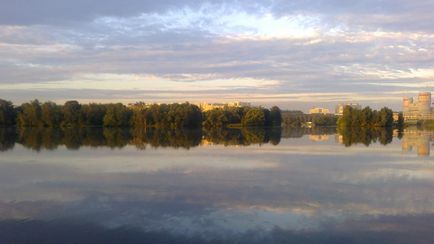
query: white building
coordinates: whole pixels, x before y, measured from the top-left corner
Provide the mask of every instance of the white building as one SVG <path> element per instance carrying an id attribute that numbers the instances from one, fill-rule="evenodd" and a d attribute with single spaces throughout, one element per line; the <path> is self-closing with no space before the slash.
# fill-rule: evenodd
<path id="1" fill-rule="evenodd" d="M 330 113 L 329 109 L 325 108 L 314 107 L 309 110 L 309 114 L 322 114 L 327 115 L 325 114 L 330 114 Z"/>
<path id="2" fill-rule="evenodd" d="M 199 104 L 200 109 L 205 112 L 210 110 L 217 109 L 223 109 L 226 107 L 250 107 L 251 105 L 250 103 L 244 102 L 234 101 L 236 102 L 222 103 L 210 103 L 204 102 Z"/>

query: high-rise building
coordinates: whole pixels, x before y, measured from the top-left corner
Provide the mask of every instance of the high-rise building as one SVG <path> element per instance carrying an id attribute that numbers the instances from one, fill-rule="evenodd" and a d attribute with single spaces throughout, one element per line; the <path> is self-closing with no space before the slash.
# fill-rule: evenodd
<path id="1" fill-rule="evenodd" d="M 433 109 L 431 106 L 431 93 L 429 92 L 420 92 L 418 96 L 417 102 L 415 102 L 413 98 L 409 97 L 404 97 L 403 100 L 403 112 L 404 120 L 406 121 L 429 120 L 430 120 L 434 119 L 434 116 Z"/>

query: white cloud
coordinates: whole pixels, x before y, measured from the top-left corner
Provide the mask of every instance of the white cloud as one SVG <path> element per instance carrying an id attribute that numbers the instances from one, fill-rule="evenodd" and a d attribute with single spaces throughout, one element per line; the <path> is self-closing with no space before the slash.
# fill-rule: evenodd
<path id="1" fill-rule="evenodd" d="M 162 13 L 148 13 L 133 17 L 124 18 L 114 17 L 103 17 L 95 20 L 93 24 L 101 25 L 120 33 L 130 33 L 133 35 L 150 35 L 156 30 L 151 27 L 157 27 L 158 31 L 180 31 L 193 30 L 200 31 L 214 35 L 228 38 L 241 39 L 307 38 L 315 37 L 321 29 L 321 18 L 318 16 L 313 16 L 300 14 L 277 16 L 266 9 L 258 13 L 251 13 L 237 9 L 232 9 L 228 6 L 218 6 L 206 4 L 198 9 L 194 9 L 187 7 Z"/>
<path id="2" fill-rule="evenodd" d="M 387 1 L 383 3 L 386 11 L 379 11 L 366 3 L 342 4 L 338 1 L 312 1 L 317 4 L 306 6 L 306 1 L 293 1 L 251 2 L 229 1 L 197 2 L 155 3 L 144 6 L 142 1 L 136 1 L 137 6 L 123 6 L 117 3 L 105 10 L 100 8 L 98 1 L 93 1 L 89 9 L 88 4 L 68 2 L 75 12 L 68 15 L 55 13 L 50 19 L 36 14 L 40 5 L 34 5 L 35 12 L 11 16 L 20 23 L 37 22 L 33 24 L 13 25 L 0 25 L 0 86 L 3 95 L 18 101 L 26 101 L 36 97 L 59 98 L 60 94 L 67 99 L 74 97 L 96 99 L 95 93 L 99 94 L 98 99 L 116 99 L 131 96 L 141 99 L 140 93 L 162 101 L 209 98 L 214 101 L 230 99 L 287 104 L 300 103 L 331 103 L 348 99 L 369 102 L 381 99 L 388 106 L 399 105 L 398 93 L 391 98 L 391 92 L 400 92 L 405 88 L 428 90 L 433 88 L 434 72 L 434 35 L 430 23 L 418 25 L 419 20 L 431 19 L 429 12 L 430 4 L 401 1 L 397 4 Z M 60 24 L 52 23 L 57 18 L 68 18 Z M 401 9 L 388 10 L 393 5 L 399 5 Z M 84 18 L 71 23 L 77 15 Z"/>
<path id="3" fill-rule="evenodd" d="M 69 80 L 52 81 L 48 82 L 34 83 L 4 84 L 0 85 L 0 89 L 13 89 L 17 90 L 38 89 L 92 89 L 119 90 L 137 90 L 150 91 L 154 90 L 161 91 L 188 91 L 192 92 L 197 91 L 239 89 L 245 88 L 264 89 L 271 88 L 280 84 L 278 80 L 270 80 L 249 78 L 213 79 L 198 80 L 206 76 L 201 76 L 194 78 L 194 74 L 183 74 L 186 80 L 179 79 L 175 80 L 168 78 L 153 75 L 100 73 L 98 74 L 85 74 L 77 75 Z"/>

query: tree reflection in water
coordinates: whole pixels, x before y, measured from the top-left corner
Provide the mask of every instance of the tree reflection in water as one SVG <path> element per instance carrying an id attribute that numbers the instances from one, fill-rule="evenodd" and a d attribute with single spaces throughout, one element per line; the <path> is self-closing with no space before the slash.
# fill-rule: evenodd
<path id="1" fill-rule="evenodd" d="M 367 146 L 373 143 L 378 142 L 383 145 L 386 145 L 392 142 L 393 138 L 393 130 L 390 128 L 376 128 L 372 129 L 366 128 L 351 128 L 347 129 L 338 129 L 338 141 L 348 147 L 354 144 L 363 144 Z"/>
<path id="2" fill-rule="evenodd" d="M 0 152 L 14 148 L 14 144 L 18 143 L 29 149 L 39 151 L 43 149 L 48 150 L 53 150 L 62 145 L 71 150 L 76 150 L 83 146 L 88 147 L 108 147 L 114 149 L 119 149 L 129 145 L 136 146 L 139 150 L 144 150 L 148 147 L 156 148 L 163 147 L 180 148 L 187 149 L 201 145 L 208 145 L 241 146 L 269 144 L 278 145 L 282 138 L 300 138 L 308 134 L 311 141 L 328 141 L 330 135 L 336 135 L 336 142 L 349 147 L 355 144 L 362 144 L 368 146 L 374 143 L 385 145 L 391 143 L 394 136 L 403 142 L 403 151 L 411 151 L 412 147 L 416 147 L 420 155 L 429 155 L 430 143 L 433 139 L 434 132 L 416 130 L 394 131 L 390 129 L 376 129 L 356 128 L 343 130 L 330 127 L 304 128 L 252 128 L 232 129 L 188 130 L 142 129 L 96 128 L 87 127 L 83 128 L 54 129 L 46 128 L 0 128 Z"/>
<path id="3" fill-rule="evenodd" d="M 261 144 L 270 143 L 274 145 L 279 144 L 281 136 L 281 129 L 260 128 L 250 129 L 245 128 L 241 129 L 192 130 L 139 129 L 99 128 L 92 128 L 73 128 L 63 129 L 41 128 L 24 128 L 20 129 L 10 128 L 0 128 L 0 151 L 5 151 L 13 148 L 15 143 L 21 144 L 26 148 L 38 151 L 43 149 L 48 150 L 53 150 L 60 146 L 64 146 L 68 149 L 72 150 L 76 150 L 83 146 L 90 147 L 99 147 L 122 148 L 128 145 L 134 145 L 139 149 L 143 150 L 150 146 L 153 148 L 165 147 L 180 148 L 188 149 L 203 144 L 242 145 Z"/>

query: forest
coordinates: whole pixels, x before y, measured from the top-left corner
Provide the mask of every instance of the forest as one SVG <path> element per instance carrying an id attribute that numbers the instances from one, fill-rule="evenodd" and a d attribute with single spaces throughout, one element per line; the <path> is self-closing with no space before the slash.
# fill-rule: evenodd
<path id="1" fill-rule="evenodd" d="M 105 127 L 120 128 L 132 127 L 139 128 L 199 128 L 203 127 L 208 128 L 241 127 L 267 127 L 280 126 L 282 122 L 281 110 L 275 106 L 270 109 L 259 107 L 226 107 L 222 109 L 215 109 L 204 112 L 196 105 L 188 103 L 158 104 L 147 104 L 140 102 L 126 106 L 121 103 L 102 104 L 98 103 L 81 104 L 77 101 L 68 101 L 61 105 L 51 102 L 42 102 L 35 100 L 14 107 L 12 102 L 0 99 L 0 126 L 5 127 L 11 126 L 24 127 L 51 128 Z"/>
<path id="2" fill-rule="evenodd" d="M 97 103 L 81 104 L 77 101 L 68 101 L 61 105 L 51 102 L 42 102 L 35 100 L 15 106 L 9 101 L 0 99 L 0 127 L 6 127 L 11 126 L 24 127 L 55 128 L 98 127 L 126 128 L 130 127 L 141 128 L 169 128 L 173 129 L 180 128 L 217 128 L 266 127 L 281 127 L 279 126 L 298 128 L 308 124 L 319 127 L 326 126 L 337 126 L 341 128 L 353 128 L 357 127 L 366 128 L 390 127 L 394 126 L 401 128 L 404 124 L 402 113 L 399 114 L 398 120 L 394 123 L 392 110 L 385 107 L 378 111 L 370 108 L 356 109 L 349 106 L 345 107 L 343 116 L 315 114 L 305 114 L 300 111 L 282 111 L 276 105 L 269 109 L 261 107 L 227 107 L 209 110 L 204 112 L 196 105 L 188 103 L 158 104 L 147 104 L 140 102 L 127 106 L 121 103 L 113 103 L 105 104 Z"/>
<path id="3" fill-rule="evenodd" d="M 393 111 L 389 108 L 385 107 L 380 110 L 374 110 L 369 107 L 366 107 L 362 109 L 358 109 L 348 106 L 344 108 L 343 116 L 338 120 L 338 126 L 341 128 L 377 128 L 381 127 L 386 128 L 390 128 L 394 126 L 400 128 L 404 125 L 404 121 L 403 114 L 399 113 L 397 122 L 394 123 L 393 115 Z"/>
<path id="4" fill-rule="evenodd" d="M 317 127 L 336 126 L 339 117 L 333 114 L 305 114 L 301 111 L 285 111 L 282 116 L 283 118 L 283 123 L 284 127 L 293 128 L 297 128 L 302 127 L 308 123 L 312 123 L 312 125 Z"/>

